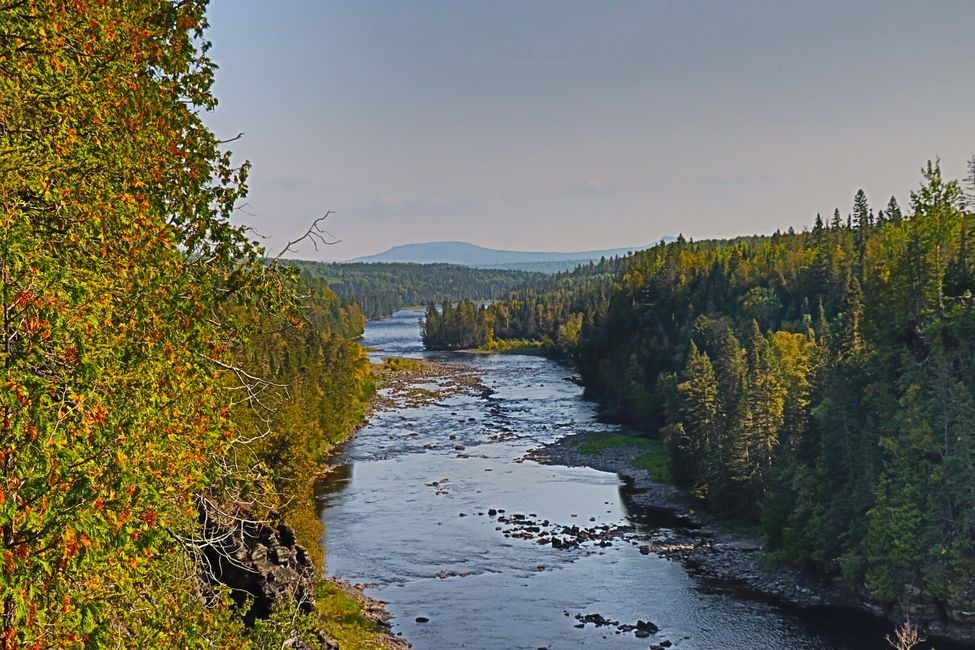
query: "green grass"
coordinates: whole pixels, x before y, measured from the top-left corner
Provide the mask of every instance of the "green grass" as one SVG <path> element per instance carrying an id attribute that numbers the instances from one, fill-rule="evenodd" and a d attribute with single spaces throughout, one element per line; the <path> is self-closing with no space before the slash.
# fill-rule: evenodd
<path id="1" fill-rule="evenodd" d="M 523 339 L 496 339 L 478 349 L 480 350 L 508 354 L 520 354 L 540 356 L 544 356 L 548 353 L 549 347 L 545 342 Z"/>
<path id="2" fill-rule="evenodd" d="M 379 370 L 393 373 L 397 372 L 412 371 L 418 371 L 424 369 L 428 365 L 424 360 L 402 357 L 385 357 Z"/>
<path id="3" fill-rule="evenodd" d="M 595 454 L 611 448 L 638 448 L 645 451 L 635 458 L 632 463 L 633 468 L 646 470 L 650 473 L 654 480 L 669 483 L 673 481 L 670 469 L 670 453 L 666 445 L 661 440 L 617 434 L 586 434 L 577 438 L 574 442 L 582 454 Z"/>
<path id="4" fill-rule="evenodd" d="M 318 586 L 316 596 L 316 609 L 322 620 L 324 629 L 339 645 L 344 650 L 378 650 L 387 647 L 382 641 L 382 628 L 363 614 L 362 605 L 336 585 L 323 580 Z"/>
<path id="5" fill-rule="evenodd" d="M 407 396 L 412 398 L 431 399 L 439 399 L 443 393 L 423 388 L 412 388 L 407 391 Z"/>
<path id="6" fill-rule="evenodd" d="M 653 479 L 660 482 L 671 483 L 672 479 L 670 464 L 670 452 L 662 442 L 658 441 L 654 441 L 657 447 L 642 454 L 633 460 L 633 466 L 639 469 L 643 469 L 649 472 Z"/>

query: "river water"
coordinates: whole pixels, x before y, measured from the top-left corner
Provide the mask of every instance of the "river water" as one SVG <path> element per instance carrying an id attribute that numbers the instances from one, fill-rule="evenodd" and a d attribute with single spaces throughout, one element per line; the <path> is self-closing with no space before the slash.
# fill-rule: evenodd
<path id="1" fill-rule="evenodd" d="M 888 648 L 875 621 L 834 612 L 793 612 L 689 575 L 680 563 L 641 553 L 632 543 L 562 549 L 505 536 L 489 509 L 499 509 L 567 525 L 632 525 L 650 535 L 652 525 L 628 504 L 626 486 L 617 475 L 593 470 L 519 462 L 526 452 L 574 432 L 619 432 L 619 426 L 601 420 L 597 405 L 584 399 L 580 387 L 567 380 L 572 370 L 553 361 L 529 356 L 423 353 L 418 327 L 419 311 L 408 310 L 367 324 L 363 340 L 374 358 L 391 355 L 431 358 L 475 366 L 492 392 L 452 397 L 443 403 L 377 414 L 332 460 L 341 466 L 325 480 L 320 499 L 326 529 L 327 573 L 354 583 L 369 583 L 368 595 L 387 602 L 394 633 L 403 635 L 419 649 L 647 648 L 666 639 L 681 650 L 742 649 L 807 649 L 868 650 Z M 581 626 L 575 616 L 594 613 L 626 624 L 651 620 L 661 630 L 647 639 L 609 627 Z"/>

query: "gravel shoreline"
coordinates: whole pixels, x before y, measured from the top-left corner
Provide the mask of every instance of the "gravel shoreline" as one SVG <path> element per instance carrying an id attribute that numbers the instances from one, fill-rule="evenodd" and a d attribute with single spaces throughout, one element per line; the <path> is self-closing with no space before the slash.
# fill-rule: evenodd
<path id="1" fill-rule="evenodd" d="M 619 474 L 628 483 L 634 504 L 647 511 L 670 518 L 672 534 L 645 547 L 641 551 L 680 562 L 693 574 L 779 604 L 802 609 L 819 608 L 839 608 L 860 611 L 879 618 L 888 618 L 887 612 L 872 603 L 864 604 L 836 585 L 819 583 L 799 570 L 776 564 L 767 558 L 766 551 L 761 542 L 744 535 L 723 530 L 707 517 L 694 513 L 680 490 L 670 485 L 655 481 L 646 470 L 635 468 L 632 463 L 644 450 L 638 447 L 614 447 L 593 453 L 580 453 L 576 436 L 568 436 L 526 455 L 526 459 L 545 464 L 586 467 Z"/>

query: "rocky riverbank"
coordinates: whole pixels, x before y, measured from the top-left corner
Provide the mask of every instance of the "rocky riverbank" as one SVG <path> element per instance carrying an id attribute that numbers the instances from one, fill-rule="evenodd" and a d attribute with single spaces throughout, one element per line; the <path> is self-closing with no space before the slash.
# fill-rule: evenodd
<path id="1" fill-rule="evenodd" d="M 266 520 L 254 520 L 252 509 L 245 504 L 219 504 L 201 499 L 199 513 L 206 542 L 201 547 L 201 597 L 211 599 L 217 586 L 230 587 L 232 597 L 239 607 L 247 607 L 245 622 L 249 625 L 270 618 L 278 609 L 294 610 L 298 613 L 320 617 L 321 627 L 315 632 L 292 630 L 286 646 L 299 650 L 317 648 L 337 650 L 345 646 L 331 634 L 335 629 L 322 619 L 329 611 L 323 611 L 323 601 L 338 599 L 354 603 L 365 624 L 356 627 L 368 628 L 369 646 L 391 650 L 405 650 L 411 644 L 389 632 L 388 616 L 382 603 L 366 596 L 361 585 L 351 585 L 334 579 L 324 583 L 316 577 L 317 570 L 305 548 L 297 543 L 294 529 L 273 512 Z"/>
<path id="2" fill-rule="evenodd" d="M 406 650 L 412 647 L 411 643 L 401 637 L 394 635 L 390 630 L 390 617 L 383 602 L 369 597 L 363 592 L 369 585 L 361 584 L 352 584 L 332 577 L 327 582 L 338 590 L 346 597 L 356 602 L 363 617 L 374 624 L 381 632 L 376 639 L 382 649 L 389 650 Z"/>
<path id="3" fill-rule="evenodd" d="M 665 522 L 664 533 L 655 535 L 640 547 L 642 552 L 681 562 L 692 574 L 783 605 L 804 609 L 833 608 L 858 611 L 899 625 L 908 615 L 912 622 L 924 628 L 928 634 L 953 642 L 975 644 L 975 627 L 947 617 L 936 608 L 924 603 L 910 604 L 904 609 L 863 597 L 835 582 L 817 580 L 801 571 L 773 562 L 760 542 L 743 534 L 726 531 L 716 520 L 694 512 L 684 494 L 673 486 L 654 480 L 648 471 L 634 467 L 634 462 L 643 451 L 640 447 L 619 446 L 583 453 L 576 436 L 567 436 L 550 445 L 533 451 L 525 458 L 544 464 L 587 467 L 619 474 L 627 483 L 628 500 L 655 520 Z"/>
<path id="4" fill-rule="evenodd" d="M 470 367 L 464 365 L 401 357 L 384 358 L 383 363 L 374 366 L 373 373 L 377 381 L 376 394 L 367 411 L 367 417 L 377 412 L 411 408 L 436 403 L 458 394 L 481 394 L 490 393 L 490 389 L 483 383 L 479 374 Z"/>

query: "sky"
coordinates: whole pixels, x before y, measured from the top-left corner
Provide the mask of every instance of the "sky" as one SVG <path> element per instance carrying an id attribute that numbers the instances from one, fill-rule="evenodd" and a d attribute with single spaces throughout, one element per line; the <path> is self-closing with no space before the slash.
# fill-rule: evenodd
<path id="1" fill-rule="evenodd" d="M 879 210 L 893 194 L 905 208 L 926 160 L 940 157 L 947 176 L 960 179 L 975 148 L 975 3 L 970 0 L 786 0 L 587 2 L 568 0 L 342 0 L 213 0 L 209 11 L 211 55 L 219 66 L 214 91 L 221 104 L 205 120 L 221 138 L 244 137 L 227 145 L 238 161 L 251 160 L 250 194 L 235 219 L 254 228 L 274 254 L 328 210 L 327 230 L 342 242 L 319 250 L 304 245 L 293 257 L 335 260 L 371 254 L 405 242 L 457 240 L 504 249 L 572 251 L 647 245 L 669 234 L 698 239 L 808 228 L 819 211 L 826 217 L 838 206 L 845 216 L 859 187 Z"/>

